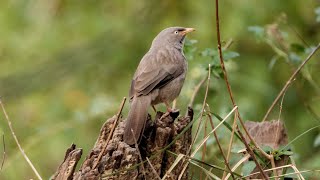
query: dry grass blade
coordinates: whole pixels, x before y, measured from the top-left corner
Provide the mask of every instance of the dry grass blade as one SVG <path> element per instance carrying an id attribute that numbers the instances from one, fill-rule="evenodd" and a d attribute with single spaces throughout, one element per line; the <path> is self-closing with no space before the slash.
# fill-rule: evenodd
<path id="1" fill-rule="evenodd" d="M 224 121 L 237 109 L 237 105 L 236 107 L 234 107 L 224 119 L 210 132 L 207 135 L 197 147 L 191 155 L 191 157 L 195 157 L 194 156 L 203 145 L 209 138 L 212 133 L 215 132 L 218 127 L 222 124 L 223 124 Z M 181 179 L 183 174 L 186 169 L 188 165 L 188 163 L 187 161 L 181 173 L 180 174 L 178 179 Z"/>
<path id="2" fill-rule="evenodd" d="M 40 175 L 28 157 L 21 146 L 19 142 L 17 137 L 16 136 L 12 126 L 12 124 L 7 113 L 1 100 L 0 98 L 0 104 L 1 106 L 9 127 L 13 137 L 15 141 L 23 156 L 35 174 L 39 180 L 43 180 L 42 179 Z"/>
<path id="3" fill-rule="evenodd" d="M 311 58 L 316 52 L 320 47 L 320 42 L 316 47 L 308 56 L 300 65 L 291 76 L 277 96 L 269 108 L 262 120 L 263 121 L 265 121 L 268 117 L 274 107 L 281 97 L 285 92 L 288 87 L 294 79 L 296 76 L 304 66 Z"/>
<path id="4" fill-rule="evenodd" d="M 283 174 L 278 176 L 273 176 L 269 178 L 271 178 L 284 177 L 290 175 L 295 175 L 299 176 L 296 174 L 300 173 L 301 174 L 311 172 L 320 172 L 320 170 L 305 170 L 303 171 L 295 172 Z"/>
<path id="5" fill-rule="evenodd" d="M 131 129 L 131 132 L 134 139 L 135 145 L 135 147 L 138 153 L 140 160 L 142 163 L 141 164 L 142 172 L 144 176 L 145 177 L 146 177 L 146 173 L 142 157 L 137 143 L 137 139 L 135 138 L 133 129 Z M 151 163 L 149 164 L 153 167 Z M 157 176 L 159 175 L 157 174 L 156 174 Z"/>
<path id="6" fill-rule="evenodd" d="M 230 157 L 232 145 L 233 144 L 233 140 L 234 136 L 237 123 L 236 123 L 238 118 L 237 115 L 237 113 L 234 114 L 234 119 L 232 127 L 232 131 L 230 139 L 228 148 L 227 152 L 227 156 L 226 159 L 228 163 Z M 221 179 L 225 179 L 226 175 L 226 172 L 223 173 L 223 178 Z"/>
<path id="7" fill-rule="evenodd" d="M 159 180 L 161 180 L 160 176 L 158 175 L 154 167 L 151 163 L 148 157 L 146 157 L 146 159 L 151 168 L 153 172 Z"/>
<path id="8" fill-rule="evenodd" d="M 3 156 L 1 164 L 0 171 L 2 170 L 5 160 L 6 156 L 6 152 L 5 139 L 4 134 L 2 135 L 3 149 Z"/>
<path id="9" fill-rule="evenodd" d="M 92 168 L 92 169 L 96 168 L 101 159 L 112 136 L 115 129 L 117 123 L 120 117 L 120 115 L 123 109 L 124 105 L 126 101 L 126 97 L 124 97 L 120 106 L 119 110 L 117 114 L 117 118 L 114 123 L 111 130 L 105 143 L 95 163 Z"/>
<path id="10" fill-rule="evenodd" d="M 217 135 L 215 131 L 214 132 L 214 136 L 216 140 L 218 146 L 222 156 L 223 156 L 224 162 L 225 162 L 225 166 L 227 167 L 230 172 L 232 172 L 231 168 L 230 167 L 229 163 L 224 153 L 219 140 Z M 214 125 L 212 119 L 210 107 L 207 104 L 208 110 L 209 108 L 208 118 L 209 118 L 212 129 L 214 129 Z M 234 180 L 235 178 L 233 174 L 232 173 L 231 175 Z M 224 173 L 226 172 L 225 170 Z"/>
<path id="11" fill-rule="evenodd" d="M 264 179 L 269 179 L 263 170 L 261 166 L 257 160 L 253 151 L 248 144 L 245 139 L 240 130 L 238 130 L 239 135 L 241 138 L 243 142 L 246 147 L 247 152 L 248 152 L 255 163 L 258 169 L 262 175 Z"/>
<path id="12" fill-rule="evenodd" d="M 231 170 L 232 170 L 232 172 L 236 170 L 239 166 L 250 158 L 250 155 L 249 154 L 245 154 L 247 155 L 245 156 L 237 162 Z M 231 174 L 229 173 L 224 177 L 222 178 L 224 179 L 228 179 L 229 178 Z"/>
<path id="13" fill-rule="evenodd" d="M 227 120 L 228 118 L 238 107 L 237 106 L 233 108 L 221 122 L 210 132 L 207 135 L 202 141 L 196 148 L 192 154 L 191 153 L 191 157 L 195 157 L 194 156 L 203 145 L 209 138 L 211 134 L 213 134 L 216 130 L 218 128 L 223 124 L 223 122 Z"/>
<path id="14" fill-rule="evenodd" d="M 199 121 L 200 121 L 196 131 L 195 136 L 192 142 L 191 143 L 189 148 L 186 154 L 189 154 L 191 151 L 192 147 L 194 144 L 198 136 L 198 133 L 202 123 L 201 119 L 202 120 L 205 109 L 206 101 L 208 95 L 209 87 L 211 72 L 211 66 L 209 63 L 208 67 L 208 71 L 207 82 L 205 96 L 203 101 L 203 105 L 201 111 L 200 118 L 199 116 Z M 179 176 L 178 180 L 180 180 L 186 169 L 188 165 L 188 163 L 187 161 L 183 168 Z"/>
<path id="15" fill-rule="evenodd" d="M 174 162 L 169 169 L 165 174 L 162 179 L 162 180 L 166 180 L 164 179 L 166 178 L 168 174 L 170 174 L 174 167 L 181 161 L 184 156 L 184 154 L 179 154 L 177 158 L 176 158 Z"/>
<path id="16" fill-rule="evenodd" d="M 204 172 L 206 173 L 208 178 L 212 179 L 213 178 L 216 180 L 222 180 L 220 178 L 212 173 L 206 169 L 197 164 L 193 162 L 189 162 L 192 164 L 198 167 Z"/>

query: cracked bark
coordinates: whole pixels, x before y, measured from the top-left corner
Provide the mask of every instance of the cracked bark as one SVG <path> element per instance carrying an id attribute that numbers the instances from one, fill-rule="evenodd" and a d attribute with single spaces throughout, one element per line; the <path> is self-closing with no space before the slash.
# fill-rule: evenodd
<path id="1" fill-rule="evenodd" d="M 125 120 L 121 118 L 105 150 L 101 159 L 99 161 L 98 157 L 106 141 L 116 117 L 114 116 L 106 121 L 103 125 L 101 129 L 95 145 L 86 157 L 79 170 L 75 171 L 75 167 L 80 159 L 82 152 L 81 148 L 76 148 L 74 144 L 67 150 L 64 160 L 57 170 L 52 179 L 71 179 L 80 180 L 84 179 L 88 180 L 103 179 L 117 179 L 121 180 L 132 179 L 155 179 L 163 176 L 173 163 L 176 158 L 165 151 L 162 151 L 181 132 L 189 124 L 193 117 L 193 110 L 189 107 L 187 116 L 178 118 L 179 112 L 172 113 L 165 115 L 161 112 L 158 111 L 153 121 L 149 115 L 143 136 L 139 146 L 139 151 L 134 147 L 127 145 L 122 138 L 125 124 Z M 181 153 L 185 154 L 191 143 L 191 127 L 167 149 L 177 154 Z M 177 165 L 166 179 L 174 179 L 179 176 L 182 167 Z M 139 155 L 140 151 L 144 163 L 142 165 Z M 183 177 L 187 180 L 188 174 L 187 170 Z M 152 165 L 145 161 L 147 156 L 148 157 Z M 97 165 L 94 169 L 93 167 L 97 162 Z M 157 175 L 153 172 L 156 171 Z"/>

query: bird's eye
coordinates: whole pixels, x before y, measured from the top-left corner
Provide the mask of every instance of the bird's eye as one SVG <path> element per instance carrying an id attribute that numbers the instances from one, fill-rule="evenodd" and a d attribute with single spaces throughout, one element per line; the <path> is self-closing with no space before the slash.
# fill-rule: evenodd
<path id="1" fill-rule="evenodd" d="M 178 31 L 176 31 L 173 33 L 178 34 Z"/>

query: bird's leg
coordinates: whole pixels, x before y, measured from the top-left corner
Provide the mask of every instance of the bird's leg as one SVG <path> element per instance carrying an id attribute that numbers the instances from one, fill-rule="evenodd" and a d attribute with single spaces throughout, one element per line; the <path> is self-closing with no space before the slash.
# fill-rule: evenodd
<path id="1" fill-rule="evenodd" d="M 157 111 L 154 105 L 152 105 L 152 107 L 155 112 L 156 114 L 157 112 Z"/>
<path id="2" fill-rule="evenodd" d="M 169 103 L 168 102 L 164 102 L 166 106 L 167 110 L 167 112 L 170 112 L 168 113 L 172 112 L 172 108 L 171 108 Z"/>

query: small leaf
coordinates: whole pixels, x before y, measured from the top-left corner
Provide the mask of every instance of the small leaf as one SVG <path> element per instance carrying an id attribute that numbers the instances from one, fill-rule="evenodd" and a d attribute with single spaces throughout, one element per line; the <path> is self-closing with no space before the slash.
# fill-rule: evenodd
<path id="1" fill-rule="evenodd" d="M 293 155 L 293 152 L 291 151 L 283 151 L 279 154 L 281 155 L 285 155 L 289 156 Z"/>
<path id="2" fill-rule="evenodd" d="M 201 52 L 200 55 L 204 57 L 208 57 L 208 56 L 212 57 L 216 55 L 217 55 L 216 51 L 210 48 L 207 48 Z"/>
<path id="3" fill-rule="evenodd" d="M 240 54 L 236 52 L 232 51 L 225 51 L 227 52 L 223 52 L 223 57 L 224 61 L 235 58 L 240 56 Z"/>
<path id="4" fill-rule="evenodd" d="M 270 62 L 268 67 L 270 71 L 272 68 L 273 68 L 276 62 L 279 58 L 279 56 L 273 56 Z"/>
<path id="5" fill-rule="evenodd" d="M 257 38 L 261 40 L 265 35 L 265 29 L 263 27 L 259 26 L 249 26 L 248 29 L 249 32 L 253 32 L 253 33 L 256 37 Z"/>
<path id="6" fill-rule="evenodd" d="M 273 151 L 273 149 L 269 146 L 262 146 L 263 151 L 267 153 L 269 153 Z"/>
<path id="7" fill-rule="evenodd" d="M 300 62 L 301 62 L 301 57 L 296 54 L 297 53 L 291 52 L 289 54 L 289 58 L 291 62 L 296 64 Z"/>
<path id="8" fill-rule="evenodd" d="M 320 22 L 320 7 L 318 7 L 315 9 L 316 17 L 316 22 Z"/>
<path id="9" fill-rule="evenodd" d="M 244 164 L 242 168 L 242 172 L 244 176 L 248 175 L 255 169 L 256 165 L 253 161 L 249 161 L 245 163 Z"/>
<path id="10" fill-rule="evenodd" d="M 303 45 L 295 43 L 291 43 L 293 44 L 290 44 L 290 50 L 297 53 L 304 53 L 305 51 L 305 47 Z"/>
<path id="11" fill-rule="evenodd" d="M 314 143 L 314 147 L 316 147 L 320 146 L 320 135 L 319 133 L 315 139 Z"/>

